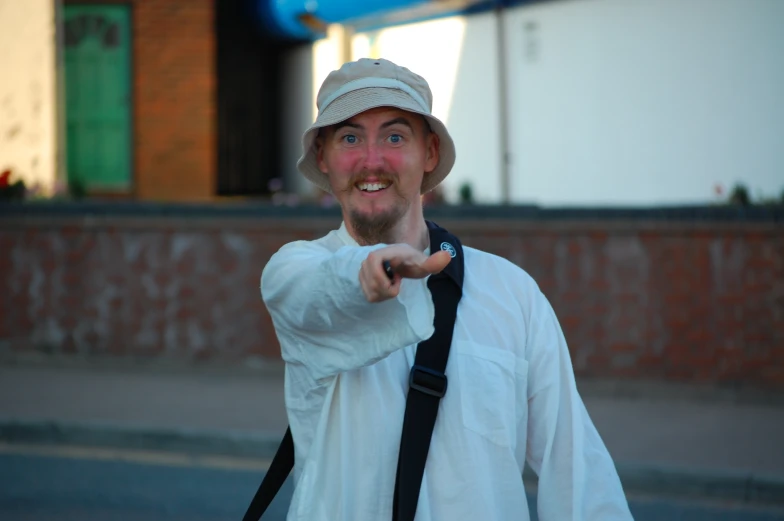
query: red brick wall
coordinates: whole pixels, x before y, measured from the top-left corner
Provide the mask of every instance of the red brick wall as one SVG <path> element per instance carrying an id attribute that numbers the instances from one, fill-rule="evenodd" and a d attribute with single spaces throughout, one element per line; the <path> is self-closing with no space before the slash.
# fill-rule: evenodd
<path id="1" fill-rule="evenodd" d="M 216 41 L 214 23 L 214 0 L 65 0 L 65 4 L 118 4 L 130 6 L 132 31 L 133 183 L 133 198 L 144 200 L 169 201 L 194 201 L 214 199 L 216 190 L 217 142 L 216 131 Z"/>
<path id="2" fill-rule="evenodd" d="M 133 11 L 134 109 L 134 174 L 136 198 L 150 200 L 205 200 L 215 197 L 216 163 L 216 116 L 215 41 L 213 0 L 136 0 L 131 2 Z"/>
<path id="3" fill-rule="evenodd" d="M 635 377 L 784 387 L 784 227 L 774 223 L 675 223 L 638 221 L 440 221 L 468 244 L 504 256 L 523 267 L 536 279 L 553 304 L 564 329 L 578 374 L 602 377 Z M 331 219 L 224 218 L 14 217 L 0 220 L 0 306 L 0 346 L 17 350 L 43 350 L 59 353 L 168 356 L 187 358 L 242 358 L 252 355 L 278 358 L 278 349 L 269 318 L 259 298 L 259 276 L 268 257 L 287 241 L 320 236 L 337 223 Z"/>

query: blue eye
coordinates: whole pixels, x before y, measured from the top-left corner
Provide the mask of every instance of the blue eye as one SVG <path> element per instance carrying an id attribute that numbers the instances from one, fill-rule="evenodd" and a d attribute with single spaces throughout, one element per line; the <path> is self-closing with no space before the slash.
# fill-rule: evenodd
<path id="1" fill-rule="evenodd" d="M 389 138 L 392 143 L 400 143 L 402 139 L 402 136 L 395 134 L 394 134 L 389 137 Z"/>
<path id="2" fill-rule="evenodd" d="M 357 137 L 353 135 L 349 134 L 343 137 L 343 139 L 346 143 L 351 144 L 355 144 L 357 141 Z"/>

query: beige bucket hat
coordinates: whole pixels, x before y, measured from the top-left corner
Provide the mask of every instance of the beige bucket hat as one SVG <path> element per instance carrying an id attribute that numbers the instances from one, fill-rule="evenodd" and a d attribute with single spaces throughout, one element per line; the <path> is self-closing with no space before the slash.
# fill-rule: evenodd
<path id="1" fill-rule="evenodd" d="M 318 116 L 315 122 L 304 134 L 302 140 L 303 153 L 297 164 L 299 171 L 319 188 L 331 193 L 327 176 L 318 169 L 315 141 L 319 129 L 341 122 L 369 109 L 385 106 L 394 107 L 425 116 L 432 130 L 440 137 L 439 161 L 435 169 L 424 177 L 421 193 L 428 192 L 440 184 L 452 169 L 456 156 L 454 143 L 444 124 L 432 115 L 432 93 L 425 79 L 404 67 L 399 66 L 388 60 L 363 58 L 357 61 L 346 63 L 339 69 L 331 72 L 322 84 L 317 97 Z"/>

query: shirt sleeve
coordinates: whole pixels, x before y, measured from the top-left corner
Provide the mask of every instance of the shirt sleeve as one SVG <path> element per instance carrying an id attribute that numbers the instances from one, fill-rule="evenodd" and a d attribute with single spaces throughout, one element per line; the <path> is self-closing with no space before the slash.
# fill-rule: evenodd
<path id="1" fill-rule="evenodd" d="M 345 246 L 334 252 L 314 243 L 296 242 L 282 247 L 270 260 L 263 270 L 261 281 L 262 298 L 271 316 L 281 347 L 282 356 L 285 361 L 304 364 L 317 380 L 372 364 L 387 356 L 394 351 L 425 340 L 433 334 L 434 307 L 426 279 L 403 279 L 398 297 L 378 303 L 368 303 L 360 286 L 359 275 L 361 264 L 370 252 L 386 245 L 364 246 Z"/>
<path id="2" fill-rule="evenodd" d="M 527 462 L 539 476 L 538 493 L 538 513 L 540 521 L 631 521 L 632 517 L 613 461 L 594 425 L 577 390 L 572 365 L 564 336 L 553 310 L 543 294 L 538 293 L 527 341 L 527 353 L 529 360 L 528 406 L 529 410 Z"/>

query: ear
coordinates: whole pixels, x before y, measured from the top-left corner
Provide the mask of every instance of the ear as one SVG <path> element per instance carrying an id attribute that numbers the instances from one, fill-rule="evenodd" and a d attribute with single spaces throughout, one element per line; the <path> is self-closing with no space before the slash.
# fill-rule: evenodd
<path id="1" fill-rule="evenodd" d="M 440 141 L 439 137 L 436 133 L 431 131 L 426 138 L 426 152 L 424 173 L 430 173 L 435 169 L 439 162 L 439 157 Z"/>
<path id="2" fill-rule="evenodd" d="M 328 170 L 326 164 L 324 160 L 324 139 L 320 131 L 315 140 L 314 144 L 316 151 L 317 164 L 320 171 L 325 174 L 328 174 Z"/>

